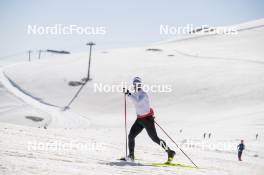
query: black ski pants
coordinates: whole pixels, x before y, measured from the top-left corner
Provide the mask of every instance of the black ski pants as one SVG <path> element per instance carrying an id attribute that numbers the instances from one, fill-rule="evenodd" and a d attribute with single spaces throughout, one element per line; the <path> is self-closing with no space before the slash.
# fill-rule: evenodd
<path id="1" fill-rule="evenodd" d="M 129 145 L 129 154 L 130 154 L 134 155 L 135 141 L 135 137 L 145 128 L 149 136 L 152 140 L 153 141 L 158 144 L 162 146 L 164 150 L 168 151 L 169 149 L 166 144 L 164 140 L 160 139 L 157 135 L 156 129 L 155 127 L 154 118 L 152 117 L 144 117 L 146 118 L 137 119 L 134 123 L 130 130 L 129 137 L 128 135 Z"/>

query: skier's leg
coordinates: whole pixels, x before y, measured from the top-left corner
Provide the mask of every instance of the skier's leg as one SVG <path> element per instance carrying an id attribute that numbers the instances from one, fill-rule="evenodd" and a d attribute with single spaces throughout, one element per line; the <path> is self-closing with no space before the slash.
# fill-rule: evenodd
<path id="1" fill-rule="evenodd" d="M 242 152 L 241 150 L 240 157 L 240 161 L 242 161 Z"/>
<path id="2" fill-rule="evenodd" d="M 168 159 L 167 163 L 169 164 L 173 159 L 175 155 L 175 151 L 171 150 L 166 144 L 164 140 L 160 139 L 157 135 L 156 129 L 155 127 L 154 118 L 144 118 L 146 119 L 142 119 L 142 122 L 144 126 L 147 131 L 148 134 L 154 142 L 162 146 L 162 148 L 166 151 L 168 155 Z"/>
<path id="3" fill-rule="evenodd" d="M 240 150 L 238 153 L 238 160 L 241 161 L 242 152 Z"/>
<path id="4" fill-rule="evenodd" d="M 165 141 L 159 138 L 156 131 L 154 120 L 154 118 L 144 118 L 146 119 L 141 119 L 148 134 L 151 139 L 156 143 L 162 146 L 163 149 L 167 152 L 169 150 L 170 150 L 168 146 L 167 146 Z"/>
<path id="5" fill-rule="evenodd" d="M 129 153 L 130 155 L 134 155 L 135 142 L 135 138 L 144 128 L 137 119 L 131 128 L 130 131 L 128 138 L 129 140 Z"/>

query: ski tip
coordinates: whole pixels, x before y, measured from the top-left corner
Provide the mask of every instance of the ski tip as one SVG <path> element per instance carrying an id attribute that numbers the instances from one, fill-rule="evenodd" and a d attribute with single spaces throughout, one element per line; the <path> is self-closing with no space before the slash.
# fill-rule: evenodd
<path id="1" fill-rule="evenodd" d="M 126 158 L 124 157 L 122 157 L 117 160 L 127 161 L 126 160 Z"/>
<path id="2" fill-rule="evenodd" d="M 123 157 L 117 160 L 133 163 L 135 163 L 135 160 L 128 157 Z"/>

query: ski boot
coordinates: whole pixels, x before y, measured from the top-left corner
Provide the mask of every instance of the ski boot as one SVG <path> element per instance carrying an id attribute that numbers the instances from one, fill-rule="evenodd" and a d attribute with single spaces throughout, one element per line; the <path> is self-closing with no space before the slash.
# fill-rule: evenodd
<path id="1" fill-rule="evenodd" d="M 135 162 L 134 161 L 135 159 L 134 154 L 129 154 L 127 157 L 127 161 Z"/>
<path id="2" fill-rule="evenodd" d="M 135 159 L 134 154 L 129 154 L 128 156 L 120 158 L 120 160 L 130 162 L 134 162 Z"/>
<path id="3" fill-rule="evenodd" d="M 172 162 L 175 155 L 176 154 L 175 151 L 171 150 L 168 150 L 167 154 L 168 152 L 168 158 L 167 162 L 164 163 L 166 164 L 170 164 Z"/>

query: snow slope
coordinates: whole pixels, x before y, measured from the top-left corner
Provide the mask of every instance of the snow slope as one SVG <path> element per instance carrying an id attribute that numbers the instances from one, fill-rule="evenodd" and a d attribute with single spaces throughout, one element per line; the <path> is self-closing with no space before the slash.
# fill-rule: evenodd
<path id="1" fill-rule="evenodd" d="M 1 95 L 0 104 L 1 102 L 0 111 L 0 121 L 3 122 L 27 125 L 32 126 L 38 127 L 42 127 L 47 123 L 49 122 L 49 117 L 46 113 L 42 112 L 38 109 L 32 107 L 20 99 L 19 99 L 14 96 L 4 88 L 2 84 L 0 84 L 0 97 Z M 44 120 L 37 122 L 35 122 L 31 120 L 24 118 L 28 116 L 40 116 Z"/>
<path id="2" fill-rule="evenodd" d="M 264 42 L 264 20 L 260 20 L 238 25 L 239 31 L 237 35 L 211 35 L 203 37 L 192 37 L 185 40 L 177 40 L 150 45 L 143 48 L 114 49 L 105 51 L 95 50 L 92 55 L 92 81 L 88 82 L 78 98 L 72 105 L 69 111 L 64 112 L 60 109 L 67 104 L 79 87 L 72 87 L 68 85 L 69 81 L 82 79 L 86 74 L 89 53 L 78 53 L 66 58 L 55 58 L 51 60 L 39 60 L 29 63 L 22 63 L 4 68 L 1 73 L 1 81 L 7 90 L 22 99 L 28 104 L 49 115 L 48 130 L 0 123 L 0 149 L 3 155 L 0 159 L 0 171 L 6 174 L 35 174 L 99 174 L 130 174 L 134 173 L 153 174 L 260 174 L 264 171 L 263 160 L 264 93 L 264 53 L 261 47 Z M 202 169 L 188 169 L 173 167 L 134 166 L 117 162 L 115 159 L 124 154 L 123 114 L 123 95 L 119 92 L 108 93 L 94 91 L 94 84 L 99 83 L 107 85 L 119 84 L 123 81 L 129 83 L 134 76 L 141 76 L 145 84 L 171 85 L 173 92 L 161 93 L 150 93 L 151 102 L 156 112 L 157 121 L 180 143 L 190 156 Z M 67 143 L 74 141 L 89 144 L 93 141 L 101 144 L 100 150 L 84 151 L 80 149 L 73 149 L 60 151 L 44 150 L 28 150 L 28 142 L 34 140 L 43 143 L 52 143 L 56 141 Z M 163 162 L 166 158 L 166 154 L 153 144 L 144 131 L 137 139 L 136 149 L 136 156 L 143 162 Z M 236 156 L 236 146 L 241 138 L 245 140 L 246 149 L 243 162 L 238 162 Z M 128 118 L 130 127 L 135 119 L 133 105 L 128 103 Z M 177 151 L 175 162 L 190 164 L 187 159 L 174 147 Z M 204 140 L 202 136 L 204 132 L 212 133 L 213 138 Z M 164 138 L 172 148 L 174 146 L 159 129 L 159 136 Z M 150 48 L 157 48 L 163 51 L 145 51 Z M 254 140 L 256 132 L 260 135 L 258 140 Z M 188 148 L 191 144 L 196 148 Z M 11 124 L 17 120 L 10 120 Z"/>

